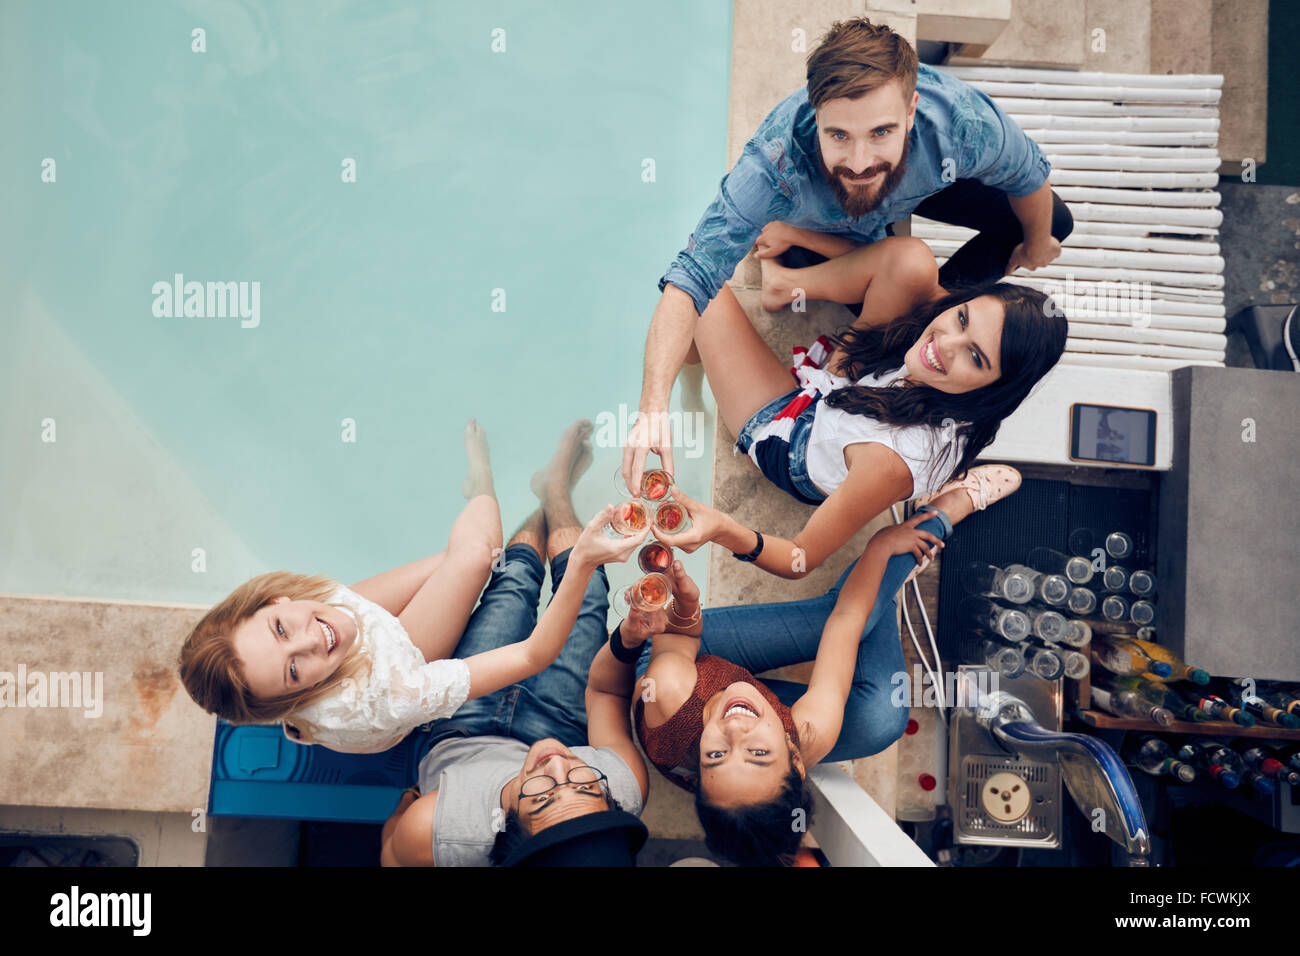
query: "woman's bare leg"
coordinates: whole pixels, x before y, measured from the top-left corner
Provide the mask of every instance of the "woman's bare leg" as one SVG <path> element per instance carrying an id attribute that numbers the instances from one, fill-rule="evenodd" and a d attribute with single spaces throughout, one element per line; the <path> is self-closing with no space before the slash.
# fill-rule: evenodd
<path id="1" fill-rule="evenodd" d="M 696 325 L 695 342 L 723 423 L 735 436 L 755 412 L 774 399 L 791 391 L 796 384 L 788 369 L 760 336 L 729 286 L 724 284 L 718 295 L 710 303 Z"/>
<path id="2" fill-rule="evenodd" d="M 503 536 L 500 513 L 491 478 L 490 459 L 485 434 L 477 422 L 471 419 L 465 429 L 465 444 L 469 465 L 463 490 L 470 499 L 452 526 L 441 561 L 399 616 L 399 620 L 413 641 L 429 661 L 447 658 L 452 655 L 490 573 L 494 561 L 501 553 Z"/>
<path id="3" fill-rule="evenodd" d="M 910 237 L 889 237 L 812 266 L 793 268 L 783 267 L 773 258 L 760 259 L 763 281 L 763 307 L 772 313 L 791 305 L 800 291 L 806 300 L 822 300 L 864 306 L 856 325 L 882 325 L 907 312 L 918 303 L 933 295 L 938 282 L 938 269 L 932 253 L 922 240 Z"/>

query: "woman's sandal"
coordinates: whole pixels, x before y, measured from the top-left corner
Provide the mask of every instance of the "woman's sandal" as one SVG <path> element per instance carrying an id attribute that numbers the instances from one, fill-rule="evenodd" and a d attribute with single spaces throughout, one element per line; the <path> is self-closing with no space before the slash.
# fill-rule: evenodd
<path id="1" fill-rule="evenodd" d="M 951 481 L 944 485 L 936 492 L 914 499 L 913 514 L 922 506 L 957 488 L 961 488 L 967 491 L 976 510 L 981 511 L 1017 490 L 1021 483 L 1021 476 L 1015 469 L 1004 465 L 980 465 L 969 469 L 964 479 Z M 910 581 L 932 562 L 927 556 L 903 583 Z"/>

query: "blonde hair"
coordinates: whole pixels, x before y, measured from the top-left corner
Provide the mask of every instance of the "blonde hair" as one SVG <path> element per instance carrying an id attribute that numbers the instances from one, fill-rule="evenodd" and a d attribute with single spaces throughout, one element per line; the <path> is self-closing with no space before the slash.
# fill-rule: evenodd
<path id="1" fill-rule="evenodd" d="M 348 605 L 327 601 L 341 585 L 325 575 L 310 576 L 281 570 L 257 576 L 235 589 L 229 596 L 212 608 L 195 626 L 181 647 L 178 665 L 180 680 L 193 700 L 205 710 L 234 724 L 272 723 L 290 716 L 296 711 L 332 694 L 342 682 L 369 668 L 370 660 L 362 649 L 362 622 Z M 268 698 L 255 697 L 246 680 L 243 663 L 234 648 L 233 637 L 236 628 L 278 597 L 319 602 L 342 608 L 357 619 L 358 637 L 348 656 L 331 675 L 311 687 Z"/>

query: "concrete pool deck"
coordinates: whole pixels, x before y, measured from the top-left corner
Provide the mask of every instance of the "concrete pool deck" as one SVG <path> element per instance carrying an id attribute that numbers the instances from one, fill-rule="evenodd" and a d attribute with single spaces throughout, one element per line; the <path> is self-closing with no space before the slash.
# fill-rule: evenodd
<path id="1" fill-rule="evenodd" d="M 962 63 L 994 62 L 1121 73 L 1214 72 L 1225 74 L 1220 154 L 1225 164 L 1238 168 L 1242 156 L 1262 157 L 1267 123 L 1258 91 L 1266 87 L 1267 3 L 1228 6 L 1220 0 L 1135 0 L 1011 0 L 1007 3 L 945 3 L 939 0 L 815 0 L 792 8 L 776 0 L 734 0 L 727 155 L 718 175 L 729 170 L 769 111 L 805 81 L 806 56 L 834 21 L 865 15 L 887 25 L 911 41 L 957 39 L 935 32 L 969 30 L 971 25 L 938 25 L 936 15 L 946 7 L 995 19 L 1009 6 L 1011 17 L 991 45 L 961 47 Z M 802 528 L 813 508 L 797 503 L 762 478 L 747 457 L 732 454 L 734 438 L 720 421 L 715 424 L 712 504 L 747 525 L 789 537 Z M 707 595 L 710 606 L 799 599 L 823 593 L 864 548 L 870 535 L 893 520 L 884 512 L 816 570 L 800 581 L 781 580 L 733 559 L 728 552 L 710 549 Z M 760 304 L 761 276 L 753 254 L 741 263 L 729 284 L 757 330 L 780 357 L 789 357 L 792 346 L 809 344 L 817 335 L 851 323 L 852 315 L 840 305 L 811 302 L 806 313 L 767 313 Z M 701 839 L 690 796 L 661 778 L 655 779 L 645 818 L 655 837 Z M 843 766 L 888 814 L 896 815 L 900 742 L 878 754 Z M 940 558 L 917 578 L 927 607 L 936 607 Z M 811 663 L 773 672 L 770 676 L 807 681 Z M 904 627 L 901 640 L 909 673 L 918 659 Z M 1104 49 L 1094 49 L 1095 29 L 1104 30 Z M 1213 25 L 1230 25 L 1228 36 L 1212 35 Z M 918 638 L 926 639 L 917 621 Z"/>

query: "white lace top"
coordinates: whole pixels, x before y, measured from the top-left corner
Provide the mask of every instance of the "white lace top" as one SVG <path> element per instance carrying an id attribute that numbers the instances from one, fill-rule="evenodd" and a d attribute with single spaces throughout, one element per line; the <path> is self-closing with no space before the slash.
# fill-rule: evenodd
<path id="1" fill-rule="evenodd" d="M 360 623 L 357 652 L 365 653 L 371 661 L 371 668 L 343 681 L 337 692 L 291 714 L 285 721 L 300 730 L 302 743 L 316 743 L 338 752 L 377 753 L 396 745 L 413 729 L 435 719 L 449 717 L 469 698 L 470 674 L 467 663 L 459 658 L 427 662 L 398 619 L 381 606 L 342 586 L 325 602 L 351 610 Z"/>

